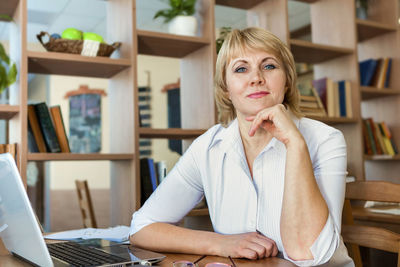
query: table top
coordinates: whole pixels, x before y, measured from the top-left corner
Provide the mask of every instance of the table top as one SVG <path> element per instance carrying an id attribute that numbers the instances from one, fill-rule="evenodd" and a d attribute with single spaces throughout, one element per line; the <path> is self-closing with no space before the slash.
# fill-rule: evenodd
<path id="1" fill-rule="evenodd" d="M 255 261 L 254 260 L 236 259 L 232 259 L 237 267 L 255 266 L 254 267 L 260 266 L 271 267 L 295 267 L 294 264 L 286 260 L 274 257 Z M 15 257 L 8 253 L 0 239 L 0 267 L 18 267 L 33 266 Z M 161 253 L 167 256 L 158 266 L 165 267 L 171 267 L 173 261 L 183 260 L 194 261 L 201 257 L 198 255 L 178 254 L 166 253 Z M 199 262 L 199 267 L 204 267 L 206 263 L 215 262 L 221 262 L 231 264 L 230 260 L 228 258 L 211 256 L 207 256 Z"/>

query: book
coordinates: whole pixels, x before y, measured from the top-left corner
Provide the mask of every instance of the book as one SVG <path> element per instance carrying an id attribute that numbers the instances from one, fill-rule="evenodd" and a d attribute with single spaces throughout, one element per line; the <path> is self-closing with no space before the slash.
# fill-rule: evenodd
<path id="1" fill-rule="evenodd" d="M 345 82 L 346 81 L 342 80 L 338 82 L 338 91 L 339 109 L 339 113 L 340 117 L 345 117 L 347 116 L 346 103 L 346 95 Z"/>
<path id="2" fill-rule="evenodd" d="M 352 89 L 350 80 L 345 82 L 345 86 L 346 110 L 346 117 L 351 118 L 353 117 L 352 97 Z"/>
<path id="3" fill-rule="evenodd" d="M 167 169 L 166 162 L 164 161 L 160 161 L 155 163 L 155 167 L 157 175 L 157 183 L 159 184 L 163 181 L 167 174 Z"/>
<path id="4" fill-rule="evenodd" d="M 378 79 L 376 87 L 383 90 L 385 82 L 387 73 L 389 59 L 388 58 L 384 58 L 383 60 L 382 67 L 380 70 L 380 72 L 378 74 Z"/>
<path id="5" fill-rule="evenodd" d="M 61 149 L 57 139 L 57 137 L 53 123 L 51 119 L 50 113 L 46 103 L 42 102 L 43 103 L 34 104 L 35 111 L 38 119 L 41 130 L 43 134 L 46 146 L 48 151 L 53 153 L 57 152 L 61 152 Z"/>
<path id="6" fill-rule="evenodd" d="M 386 74 L 386 78 L 384 83 L 384 87 L 387 88 L 389 87 L 390 78 L 391 70 L 392 62 L 392 58 L 389 58 L 388 61 L 388 66 Z"/>
<path id="7" fill-rule="evenodd" d="M 363 119 L 362 122 L 362 129 L 364 144 L 364 153 L 368 155 L 373 155 L 372 147 L 370 142 L 365 119 Z"/>
<path id="8" fill-rule="evenodd" d="M 380 130 L 377 122 L 374 122 L 373 124 L 374 132 L 377 138 L 377 140 L 382 151 L 382 154 L 388 155 L 389 153 L 384 142 L 383 137 Z"/>
<path id="9" fill-rule="evenodd" d="M 368 86 L 370 85 L 376 69 L 377 65 L 377 60 L 373 59 L 369 59 L 359 62 L 360 78 L 360 84 L 363 86 Z"/>
<path id="10" fill-rule="evenodd" d="M 42 153 L 46 153 L 48 151 L 47 150 L 43 135 L 36 113 L 34 105 L 28 105 L 28 123 L 32 131 L 32 134 L 34 138 L 38 151 L 38 152 Z M 28 130 L 29 132 L 29 127 Z"/>
<path id="11" fill-rule="evenodd" d="M 372 152 L 373 155 L 377 154 L 376 144 L 375 143 L 373 135 L 371 126 L 368 119 L 364 119 L 367 131 L 367 137 L 371 146 Z"/>
<path id="12" fill-rule="evenodd" d="M 50 109 L 50 113 L 53 121 L 56 135 L 60 146 L 61 152 L 66 153 L 70 153 L 70 149 L 68 139 L 66 133 L 64 124 L 62 116 L 61 109 L 59 105 L 55 106 L 53 106 L 48 109 Z"/>
<path id="13" fill-rule="evenodd" d="M 35 153 L 39 152 L 39 150 L 34 137 L 30 123 L 28 123 L 28 151 L 31 153 Z"/>
<path id="14" fill-rule="evenodd" d="M 140 160 L 140 169 L 141 191 L 141 204 L 142 206 L 145 202 L 150 196 L 156 188 L 157 187 L 156 178 L 156 174 L 154 166 L 154 162 L 152 158 L 143 158 L 141 159 Z"/>
<path id="15" fill-rule="evenodd" d="M 375 124 L 372 118 L 367 118 L 367 129 L 371 128 L 370 129 L 373 140 L 373 144 L 375 144 L 375 150 L 376 150 L 374 154 L 383 154 L 382 149 L 378 140 L 375 129 L 374 124 Z"/>
<path id="16" fill-rule="evenodd" d="M 327 98 L 326 96 L 327 102 L 327 112 L 329 117 L 334 117 L 338 116 L 338 102 L 337 83 L 336 83 L 332 80 L 328 78 L 327 79 Z"/>
<path id="17" fill-rule="evenodd" d="M 379 128 L 381 131 L 383 141 L 385 146 L 388 153 L 388 154 L 392 156 L 396 154 L 394 150 L 391 141 L 390 143 L 390 139 L 387 134 L 387 133 L 384 129 L 384 122 L 380 122 L 382 123 L 378 123 Z"/>
<path id="18" fill-rule="evenodd" d="M 312 84 L 316 91 L 323 105 L 325 110 L 328 111 L 327 102 L 327 79 L 326 77 L 321 79 L 315 80 L 312 81 Z"/>

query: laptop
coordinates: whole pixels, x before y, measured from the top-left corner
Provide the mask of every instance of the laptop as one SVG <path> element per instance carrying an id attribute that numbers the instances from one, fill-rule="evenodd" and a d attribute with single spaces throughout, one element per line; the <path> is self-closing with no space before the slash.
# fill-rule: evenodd
<path id="1" fill-rule="evenodd" d="M 162 254 L 104 240 L 87 240 L 80 242 L 64 242 L 46 245 L 30 203 L 14 160 L 10 154 L 0 154 L 0 236 L 6 248 L 14 255 L 34 265 L 46 267 L 49 266 L 129 266 L 135 264 L 151 265 L 160 261 L 166 257 Z"/>

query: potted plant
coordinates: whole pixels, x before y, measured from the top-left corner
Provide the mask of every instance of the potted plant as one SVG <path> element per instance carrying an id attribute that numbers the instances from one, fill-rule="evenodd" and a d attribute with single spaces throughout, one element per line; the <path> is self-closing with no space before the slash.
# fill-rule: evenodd
<path id="1" fill-rule="evenodd" d="M 11 85 L 16 81 L 17 71 L 16 64 L 14 63 L 11 64 L 9 57 L 6 52 L 1 42 L 0 44 L 0 95 L 7 88 Z M 8 16 L 10 15 L 0 14 L 0 19 L 6 21 L 13 21 L 12 17 Z"/>
<path id="2" fill-rule="evenodd" d="M 357 18 L 362 19 L 367 19 L 368 11 L 368 0 L 357 0 L 356 3 L 356 14 Z"/>
<path id="3" fill-rule="evenodd" d="M 175 34 L 182 35 L 196 36 L 197 28 L 197 19 L 194 17 L 196 0 L 168 0 L 170 8 L 161 10 L 155 14 L 154 19 L 160 17 L 164 17 L 164 23 L 168 23 L 168 29 L 169 33 Z"/>
<path id="4" fill-rule="evenodd" d="M 2 92 L 16 81 L 17 71 L 16 65 L 15 63 L 11 63 L 9 57 L 6 52 L 2 44 L 0 42 L 0 93 L 3 93 Z"/>
<path id="5" fill-rule="evenodd" d="M 221 49 L 223 43 L 228 34 L 232 31 L 232 28 L 230 27 L 221 27 L 219 31 L 219 36 L 216 40 L 216 51 L 218 55 L 220 49 Z"/>

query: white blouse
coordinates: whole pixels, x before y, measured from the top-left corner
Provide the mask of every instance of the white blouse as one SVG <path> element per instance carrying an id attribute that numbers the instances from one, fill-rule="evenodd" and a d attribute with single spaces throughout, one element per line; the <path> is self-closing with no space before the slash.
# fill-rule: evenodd
<path id="1" fill-rule="evenodd" d="M 237 119 L 226 128 L 217 124 L 195 140 L 161 184 L 145 203 L 142 208 L 132 215 L 130 236 L 146 226 L 156 222 L 176 224 L 205 196 L 208 206 L 210 216 L 215 232 L 223 234 L 234 234 L 259 231 L 276 242 L 278 249 L 285 258 L 300 266 L 314 266 L 328 262 L 326 266 L 355 266 L 348 256 L 340 235 L 342 210 L 344 201 L 346 168 L 346 145 L 342 133 L 338 130 L 317 121 L 305 118 L 298 119 L 293 117 L 294 122 L 306 141 L 318 186 L 329 208 L 329 215 L 326 224 L 318 237 L 310 248 L 314 258 L 313 260 L 295 261 L 289 258 L 285 251 L 280 234 L 280 224 L 285 174 L 286 148 L 283 143 L 274 138 L 269 143 L 257 157 L 253 164 L 253 180 L 251 177 L 239 131 Z"/>

